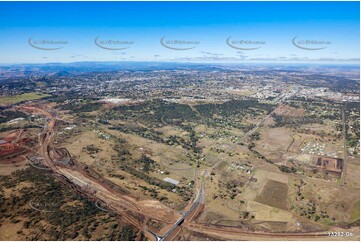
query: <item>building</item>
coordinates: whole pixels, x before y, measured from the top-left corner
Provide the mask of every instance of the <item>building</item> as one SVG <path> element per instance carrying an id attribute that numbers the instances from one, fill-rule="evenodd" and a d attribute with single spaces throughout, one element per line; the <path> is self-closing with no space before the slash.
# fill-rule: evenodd
<path id="1" fill-rule="evenodd" d="M 176 185 L 180 184 L 178 183 L 180 182 L 171 178 L 167 178 L 169 177 L 165 178 L 164 177 L 164 181 L 168 182 L 172 184 Z"/>
<path id="2" fill-rule="evenodd" d="M 11 150 L 15 149 L 15 145 L 10 141 L 5 140 L 1 139 L 0 142 L 0 150 L 4 151 Z"/>
<path id="3" fill-rule="evenodd" d="M 325 171 L 330 172 L 336 174 L 341 174 L 343 166 L 343 159 L 330 157 L 322 156 L 318 156 L 317 159 L 316 164 L 317 170 L 321 171 Z"/>

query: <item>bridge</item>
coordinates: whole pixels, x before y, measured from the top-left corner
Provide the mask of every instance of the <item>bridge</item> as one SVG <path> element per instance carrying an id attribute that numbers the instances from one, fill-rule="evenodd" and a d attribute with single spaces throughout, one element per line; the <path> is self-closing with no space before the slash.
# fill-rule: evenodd
<path id="1" fill-rule="evenodd" d="M 185 213 L 181 213 L 182 215 L 182 217 L 176 221 L 170 229 L 162 236 L 157 235 L 157 234 L 152 231 L 148 229 L 145 229 L 150 233 L 155 237 L 156 241 L 163 241 L 167 239 L 174 231 L 175 229 L 183 223 L 188 216 L 190 214 L 198 208 L 198 206 L 204 204 L 204 178 L 207 174 L 207 170 L 204 170 L 202 177 L 201 185 L 197 195 L 193 202 L 191 207 Z"/>

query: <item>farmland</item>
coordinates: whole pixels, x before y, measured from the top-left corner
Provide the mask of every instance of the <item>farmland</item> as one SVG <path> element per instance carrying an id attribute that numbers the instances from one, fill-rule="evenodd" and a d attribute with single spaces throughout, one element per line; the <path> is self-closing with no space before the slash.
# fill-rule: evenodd
<path id="1" fill-rule="evenodd" d="M 31 93 L 27 93 L 11 96 L 0 96 L 0 101 L 1 105 L 4 105 L 13 104 L 25 101 L 40 99 L 45 97 L 49 96 L 49 95 L 33 92 Z"/>
<path id="2" fill-rule="evenodd" d="M 154 234 L 165 234 L 171 239 L 201 238 L 238 239 L 250 232 L 262 240 L 269 234 L 275 238 L 284 237 L 297 240 L 296 232 L 308 239 L 336 228 L 355 233 L 351 239 L 360 238 L 356 232 L 359 220 L 359 144 L 356 140 L 359 136 L 358 124 L 359 110 L 356 105 L 310 95 L 306 99 L 303 93 L 314 92 L 310 87 L 284 82 L 280 79 L 270 81 L 270 87 L 265 88 L 261 80 L 237 81 L 239 91 L 230 91 L 229 85 L 236 85 L 234 80 L 226 80 L 217 73 L 208 85 L 189 74 L 186 80 L 176 75 L 171 77 L 179 81 L 172 84 L 171 80 L 155 81 L 142 81 L 143 75 L 160 78 L 158 72 L 141 73 L 106 73 L 87 83 L 98 85 L 101 78 L 115 80 L 120 76 L 136 79 L 128 82 L 114 81 L 105 88 L 110 93 L 93 97 L 93 89 L 79 88 L 83 83 L 76 77 L 68 77 L 60 80 L 78 88 L 55 94 L 47 94 L 46 99 L 14 101 L 0 110 L 2 159 L 0 163 L 3 182 L 2 198 L 6 200 L 5 219 L 1 221 L 0 231 L 7 231 L 3 238 L 31 239 L 33 233 L 36 239 L 117 239 L 124 235 L 131 239 L 154 239 Z M 41 199 L 36 203 L 44 205 L 42 194 L 49 194 L 54 205 L 43 209 L 65 212 L 60 219 L 63 227 L 59 228 L 43 214 L 24 213 L 34 205 L 26 205 L 30 198 Z M 39 186 L 39 193 L 33 191 L 27 199 L 24 194 L 37 186 L 39 177 L 28 174 L 40 172 L 46 172 L 45 183 L 51 184 L 50 188 Z M 12 208 L 9 194 L 17 197 L 16 216 L 11 217 L 7 211 Z M 70 233 L 40 235 L 46 226 L 56 231 L 66 228 Z M 59 201 L 67 206 L 55 204 L 51 187 L 55 187 L 61 196 Z M 59 85 L 50 76 L 42 85 Z M 74 217 L 69 211 L 89 216 Z M 262 80 L 262 74 L 253 74 Z M 194 86 L 187 90 L 190 81 Z M 202 75 L 210 75 L 207 70 Z M 80 224 L 84 224 L 79 234 Z"/>

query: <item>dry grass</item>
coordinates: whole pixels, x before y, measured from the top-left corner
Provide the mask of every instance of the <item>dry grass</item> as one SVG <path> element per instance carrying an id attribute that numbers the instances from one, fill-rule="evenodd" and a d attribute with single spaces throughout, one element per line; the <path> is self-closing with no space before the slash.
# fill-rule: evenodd
<path id="1" fill-rule="evenodd" d="M 286 210 L 288 209 L 287 198 L 288 188 L 288 184 L 287 184 L 272 180 L 268 180 L 263 189 L 261 193 L 255 200 L 255 201 L 274 207 L 281 209 Z"/>

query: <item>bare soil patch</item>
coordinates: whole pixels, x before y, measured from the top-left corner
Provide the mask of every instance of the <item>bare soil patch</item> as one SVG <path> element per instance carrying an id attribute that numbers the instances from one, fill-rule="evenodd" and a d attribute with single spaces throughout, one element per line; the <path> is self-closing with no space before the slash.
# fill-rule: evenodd
<path id="1" fill-rule="evenodd" d="M 287 105 L 280 105 L 275 111 L 276 114 L 283 116 L 300 117 L 304 116 L 305 110 L 303 109 L 299 109 L 291 107 Z"/>
<path id="2" fill-rule="evenodd" d="M 288 210 L 287 201 L 288 185 L 277 181 L 272 180 L 268 180 L 263 189 L 260 195 L 256 197 L 255 201 L 274 207 L 285 210 Z"/>

